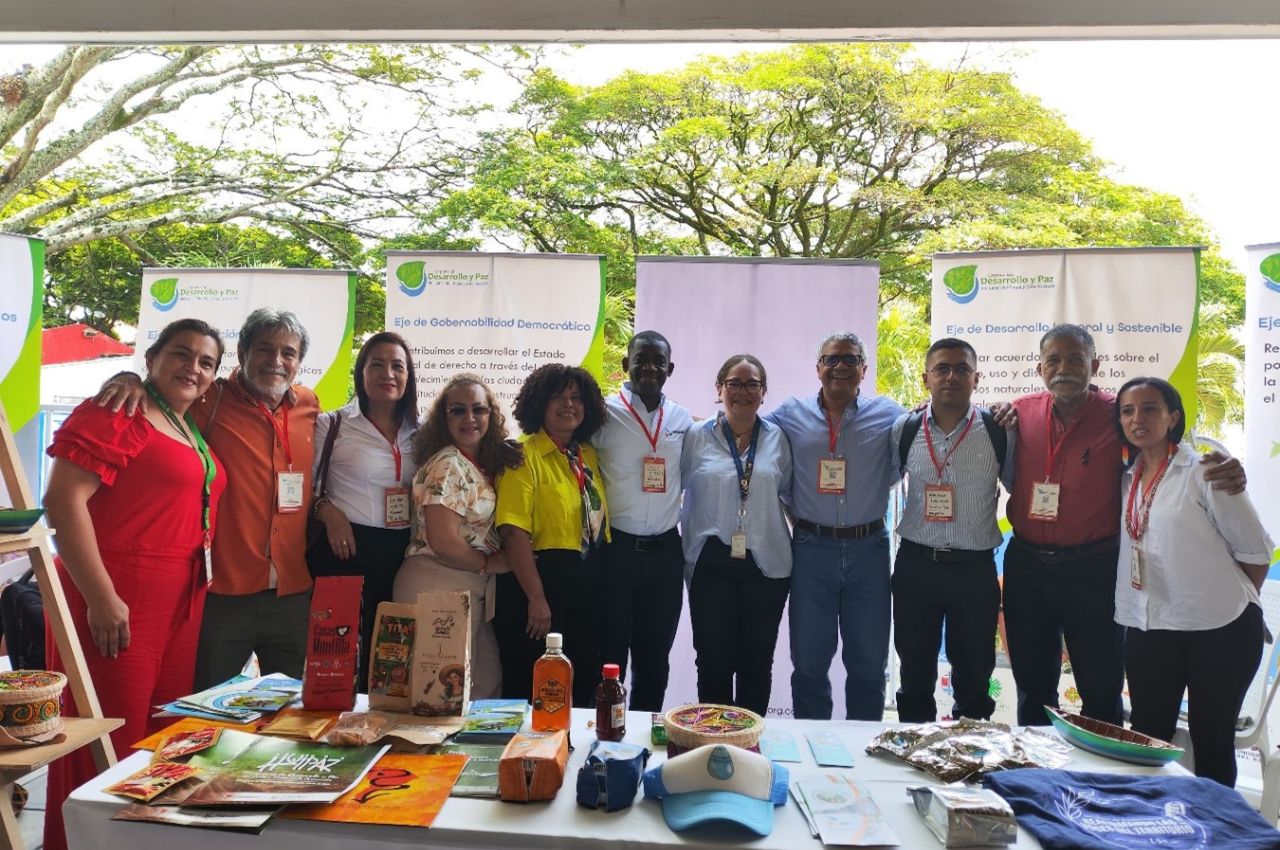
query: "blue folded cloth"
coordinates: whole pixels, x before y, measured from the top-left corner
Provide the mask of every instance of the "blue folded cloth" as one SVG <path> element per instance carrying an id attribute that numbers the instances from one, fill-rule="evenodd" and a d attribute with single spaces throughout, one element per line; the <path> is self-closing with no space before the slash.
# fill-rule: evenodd
<path id="1" fill-rule="evenodd" d="M 579 770 L 577 780 L 577 801 L 582 805 L 589 808 L 603 807 L 608 813 L 631 806 L 637 791 L 651 751 L 645 747 L 618 742 L 596 741 L 591 744 L 585 763 Z"/>
<path id="2" fill-rule="evenodd" d="M 1246 803 L 1237 792 L 1212 780 L 1192 777 L 1139 776 L 1040 769 L 1018 769 L 986 775 L 982 783 L 1006 800 L 1013 808 L 1019 825 L 1030 831 L 1047 850 L 1218 850 L 1280 850 L 1280 833 Z"/>

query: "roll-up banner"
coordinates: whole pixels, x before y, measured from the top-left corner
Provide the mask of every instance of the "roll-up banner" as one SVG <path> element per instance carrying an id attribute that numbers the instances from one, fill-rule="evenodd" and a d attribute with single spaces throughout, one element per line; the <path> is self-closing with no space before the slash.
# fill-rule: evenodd
<path id="1" fill-rule="evenodd" d="M 356 272 L 348 270 L 273 269 L 211 269 L 149 268 L 143 270 L 137 341 L 134 364 L 139 373 L 145 370 L 145 351 L 165 326 L 180 318 L 201 318 L 220 332 L 226 349 L 218 374 L 225 378 L 238 363 L 237 346 L 240 327 L 253 310 L 265 307 L 293 311 L 309 334 L 309 347 L 297 376 L 298 382 L 316 391 L 324 410 L 340 407 L 349 400 L 355 309 Z"/>
<path id="2" fill-rule="evenodd" d="M 976 403 L 987 404 L 1045 390 L 1037 371 L 1039 339 L 1056 323 L 1067 322 L 1086 326 L 1095 340 L 1100 367 L 1094 383 L 1112 393 L 1132 377 L 1151 376 L 1168 379 L 1181 392 L 1188 422 L 1196 421 L 1196 400 L 1199 248 L 1060 249 L 937 254 L 933 257 L 932 294 L 932 337 L 960 337 L 974 346 L 982 378 L 973 395 Z"/>
<path id="3" fill-rule="evenodd" d="M 1273 536 L 1280 535 L 1280 243 L 1247 246 L 1245 339 L 1246 353 L 1245 416 L 1245 444 L 1244 457 L 1252 502 L 1259 512 L 1264 525 Z M 1280 556 L 1279 551 L 1273 558 L 1273 564 Z"/>
<path id="4" fill-rule="evenodd" d="M 11 428 L 16 432 L 33 419 L 39 408 L 39 379 L 40 375 L 44 258 L 44 241 L 23 236 L 0 234 L 0 401 L 3 405 Z"/>
<path id="5" fill-rule="evenodd" d="M 831 333 L 853 331 L 863 342 L 869 367 L 860 392 L 874 394 L 878 305 L 879 265 L 876 261 L 697 257 L 637 257 L 636 330 L 657 330 L 670 340 L 675 370 L 663 389 L 667 396 L 690 408 L 696 418 L 710 417 L 717 413 L 715 379 L 721 364 L 733 354 L 750 353 L 762 360 L 768 375 L 768 391 L 761 410 L 770 411 L 791 395 L 808 396 L 818 393 L 816 362 L 820 342 Z M 672 655 L 667 705 L 698 701 L 688 606 L 683 612 Z M 789 682 L 792 668 L 785 614 L 774 657 L 769 716 L 789 716 L 792 712 Z M 844 717 L 844 664 L 838 652 L 830 669 L 834 717 Z"/>
<path id="6" fill-rule="evenodd" d="M 387 257 L 385 329 L 400 333 L 408 341 L 414 355 L 421 402 L 424 410 L 450 377 L 460 372 L 474 372 L 484 378 L 508 412 L 527 375 L 539 366 L 558 361 L 583 366 L 599 380 L 602 376 L 604 337 L 604 259 L 596 255 L 388 251 Z"/>

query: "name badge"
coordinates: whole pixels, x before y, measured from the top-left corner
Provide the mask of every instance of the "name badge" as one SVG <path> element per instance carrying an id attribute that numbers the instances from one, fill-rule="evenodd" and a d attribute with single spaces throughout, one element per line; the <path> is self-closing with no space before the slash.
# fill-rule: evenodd
<path id="1" fill-rule="evenodd" d="M 745 532 L 740 531 L 735 533 L 731 536 L 730 551 L 731 558 L 740 559 L 745 559 L 747 555 L 747 540 Z"/>
<path id="2" fill-rule="evenodd" d="M 1141 549 L 1134 545 L 1132 552 L 1130 575 L 1131 586 L 1136 590 L 1142 590 L 1144 586 L 1145 573 L 1146 569 L 1145 558 Z"/>
<path id="3" fill-rule="evenodd" d="M 1059 509 L 1060 483 L 1038 482 L 1033 485 L 1029 515 L 1031 519 L 1054 522 L 1058 520 Z"/>
<path id="4" fill-rule="evenodd" d="M 830 495 L 844 495 L 846 488 L 846 460 L 842 458 L 820 458 L 819 463 L 817 490 L 819 494 Z"/>
<path id="5" fill-rule="evenodd" d="M 954 486 L 949 484 L 928 484 L 925 488 L 924 504 L 926 521 L 937 522 L 952 522 L 955 518 L 955 495 Z"/>
<path id="6" fill-rule="evenodd" d="M 410 509 L 410 489 L 403 487 L 390 487 L 385 489 L 385 527 L 393 529 L 409 527 L 411 514 Z"/>
<path id="7" fill-rule="evenodd" d="M 212 568 L 211 541 L 206 537 L 203 546 L 203 555 L 205 571 L 206 583 L 212 582 Z"/>
<path id="8" fill-rule="evenodd" d="M 304 474 L 300 472 L 278 472 L 277 476 L 278 482 L 277 495 L 278 493 L 277 507 L 279 513 L 294 513 L 300 511 L 303 507 L 305 492 L 305 483 Z"/>
<path id="9" fill-rule="evenodd" d="M 648 493 L 665 493 L 667 488 L 666 479 L 665 458 L 654 456 L 647 456 L 643 458 L 642 479 L 642 491 Z"/>

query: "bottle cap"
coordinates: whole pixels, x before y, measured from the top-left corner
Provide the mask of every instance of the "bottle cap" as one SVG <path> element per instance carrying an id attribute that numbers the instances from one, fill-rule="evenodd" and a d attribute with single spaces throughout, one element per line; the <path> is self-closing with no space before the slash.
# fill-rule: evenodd
<path id="1" fill-rule="evenodd" d="M 561 649 L 563 644 L 563 639 L 561 633 L 549 632 L 546 636 L 546 645 L 547 649 Z"/>
<path id="2" fill-rule="evenodd" d="M 620 667 L 618 664 L 610 663 L 603 664 L 602 673 L 603 677 L 607 679 L 618 679 L 620 676 Z"/>

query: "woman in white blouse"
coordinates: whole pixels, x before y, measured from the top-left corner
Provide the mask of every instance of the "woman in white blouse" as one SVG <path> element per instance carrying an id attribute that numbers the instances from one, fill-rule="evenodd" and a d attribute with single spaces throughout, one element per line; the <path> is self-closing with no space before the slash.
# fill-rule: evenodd
<path id="1" fill-rule="evenodd" d="M 314 438 L 316 487 L 323 487 L 323 496 L 313 500 L 313 516 L 323 524 L 324 532 L 309 548 L 306 559 L 313 576 L 356 575 L 364 577 L 361 626 L 360 689 L 367 685 L 368 650 L 377 604 L 391 599 L 392 585 L 409 540 L 411 504 L 409 487 L 416 465 L 412 459 L 411 442 L 418 423 L 417 386 L 411 353 L 403 337 L 389 331 L 372 335 L 357 355 L 354 374 L 355 396 L 344 408 L 317 417 Z"/>
<path id="2" fill-rule="evenodd" d="M 1117 423 L 1132 463 L 1122 479 L 1123 528 L 1115 601 L 1115 621 L 1126 627 L 1126 662 L 1133 730 L 1167 741 L 1173 737 L 1184 691 L 1188 694 L 1188 716 L 1197 774 L 1233 787 L 1236 779 L 1235 725 L 1247 690 L 1261 659 L 1264 627 L 1259 595 L 1274 547 L 1248 497 L 1215 490 L 1198 471 L 1198 456 L 1181 440 L 1185 430 L 1184 411 L 1180 395 L 1168 382 L 1154 378 L 1136 378 L 1123 385 L 1117 397 Z"/>
<path id="3" fill-rule="evenodd" d="M 454 376 L 438 395 L 413 443 L 413 460 L 421 466 L 412 483 L 413 510 L 411 540 L 395 582 L 394 601 L 415 603 L 419 592 L 430 590 L 468 591 L 471 595 L 471 699 L 483 699 L 500 697 L 502 672 L 492 621 L 494 613 L 494 575 L 511 571 L 494 526 L 496 497 L 493 480 L 510 456 L 502 446 L 506 437 L 505 418 L 488 386 L 476 375 L 464 373 Z"/>

